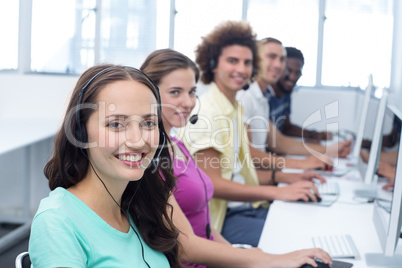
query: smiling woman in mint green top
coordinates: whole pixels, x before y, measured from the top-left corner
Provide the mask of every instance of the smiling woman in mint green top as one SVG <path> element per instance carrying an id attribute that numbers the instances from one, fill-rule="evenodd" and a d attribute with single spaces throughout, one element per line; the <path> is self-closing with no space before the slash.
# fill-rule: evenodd
<path id="1" fill-rule="evenodd" d="M 181 267 L 178 258 L 178 231 L 172 223 L 170 207 L 167 203 L 176 182 L 172 172 L 169 152 L 166 146 L 170 140 L 164 129 L 161 118 L 159 92 L 154 83 L 142 72 L 134 68 L 112 65 L 100 65 L 88 69 L 79 79 L 72 95 L 63 124 L 55 139 L 55 153 L 45 168 L 45 174 L 49 180 L 49 185 L 52 192 L 41 203 L 32 225 L 29 246 L 29 253 L 34 267 Z M 163 159 L 162 163 L 154 158 Z M 165 179 L 161 180 L 161 173 Z"/>

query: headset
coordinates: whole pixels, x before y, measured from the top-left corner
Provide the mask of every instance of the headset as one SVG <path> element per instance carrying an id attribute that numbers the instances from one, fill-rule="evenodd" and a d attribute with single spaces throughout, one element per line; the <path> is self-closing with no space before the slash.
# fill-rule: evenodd
<path id="1" fill-rule="evenodd" d="M 88 136 L 85 125 L 81 120 L 80 107 L 82 104 L 84 94 L 87 88 L 91 83 L 95 79 L 100 75 L 108 70 L 112 69 L 114 67 L 109 67 L 102 70 L 97 73 L 81 88 L 76 108 L 76 122 L 75 135 L 77 140 L 85 144 L 88 140 Z M 103 185 L 106 190 L 113 200 L 122 211 L 128 216 L 126 210 L 125 212 L 111 194 L 103 181 L 97 173 L 83 148 L 81 148 L 81 151 L 87 159 L 92 169 L 96 175 Z M 157 167 L 159 163 L 161 153 L 164 146 L 165 146 L 166 140 L 164 132 L 159 129 L 160 137 L 164 138 L 163 139 L 162 144 L 159 149 L 157 156 L 152 160 L 153 166 Z M 161 107 L 161 104 L 159 92 L 159 88 L 156 84 L 150 77 L 140 70 L 132 67 L 127 67 L 135 70 L 145 76 L 149 81 L 156 89 L 158 105 Z M 132 225 L 130 219 L 128 219 L 129 224 L 131 228 L 135 233 L 140 243 L 143 261 L 144 261 L 148 268 L 151 267 L 145 259 L 144 252 L 144 248 L 141 240 L 139 235 L 135 229 Z M 134 191 L 133 197 L 135 195 Z"/>

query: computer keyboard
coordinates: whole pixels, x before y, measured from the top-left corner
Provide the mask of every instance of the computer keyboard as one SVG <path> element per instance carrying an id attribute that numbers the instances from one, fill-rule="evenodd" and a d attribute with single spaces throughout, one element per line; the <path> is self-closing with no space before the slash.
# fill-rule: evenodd
<path id="1" fill-rule="evenodd" d="M 317 188 L 320 195 L 339 195 L 339 184 L 336 182 L 332 181 L 328 181 L 325 183 L 318 183 L 314 185 L 317 187 Z"/>
<path id="2" fill-rule="evenodd" d="M 361 259 L 358 251 L 351 236 L 349 235 L 322 235 L 320 236 L 316 236 L 312 238 L 314 246 L 320 248 L 329 253 L 332 258 L 348 258 Z"/>

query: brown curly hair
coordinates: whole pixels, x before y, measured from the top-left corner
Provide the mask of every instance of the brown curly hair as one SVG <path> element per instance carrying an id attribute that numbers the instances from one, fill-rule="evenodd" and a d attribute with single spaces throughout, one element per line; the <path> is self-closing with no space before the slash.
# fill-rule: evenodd
<path id="1" fill-rule="evenodd" d="M 206 84 L 211 83 L 214 79 L 214 74 L 212 71 L 216 65 L 223 48 L 228 46 L 235 45 L 246 46 L 252 51 L 253 59 L 253 73 L 251 79 L 252 81 L 259 68 L 259 60 L 257 52 L 256 36 L 248 23 L 244 21 L 224 21 L 215 27 L 213 31 L 206 36 L 202 38 L 202 42 L 198 46 L 195 51 L 196 57 L 196 61 L 201 71 L 201 81 Z"/>

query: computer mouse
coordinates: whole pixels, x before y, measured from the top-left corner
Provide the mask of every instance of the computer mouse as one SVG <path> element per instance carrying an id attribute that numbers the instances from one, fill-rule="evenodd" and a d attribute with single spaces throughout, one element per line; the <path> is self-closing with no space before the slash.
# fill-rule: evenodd
<path id="1" fill-rule="evenodd" d="M 332 266 L 328 264 L 326 264 L 322 262 L 316 262 L 318 266 L 316 267 L 321 268 L 332 268 Z M 309 264 L 304 264 L 304 265 L 299 268 L 315 268 L 315 267 Z"/>
<path id="2" fill-rule="evenodd" d="M 316 194 L 313 195 L 316 197 L 317 202 L 321 202 L 322 198 L 320 197 Z M 308 198 L 308 202 L 313 202 L 313 201 L 309 195 Z M 296 201 L 301 202 L 306 202 L 306 201 L 302 199 L 299 199 Z"/>
<path id="3" fill-rule="evenodd" d="M 351 263 L 340 261 L 332 260 L 332 263 L 334 264 L 331 265 L 323 263 L 320 259 L 315 259 L 316 262 L 318 266 L 316 267 L 321 268 L 349 268 L 353 267 L 353 264 Z M 304 265 L 299 268 L 313 268 L 313 266 L 309 264 L 304 264 Z"/>
<path id="4" fill-rule="evenodd" d="M 315 258 L 314 259 L 318 266 L 316 267 L 321 268 L 332 268 L 332 266 L 328 264 L 325 264 L 321 259 Z M 299 268 L 312 268 L 315 267 L 309 264 L 305 264 Z"/>

